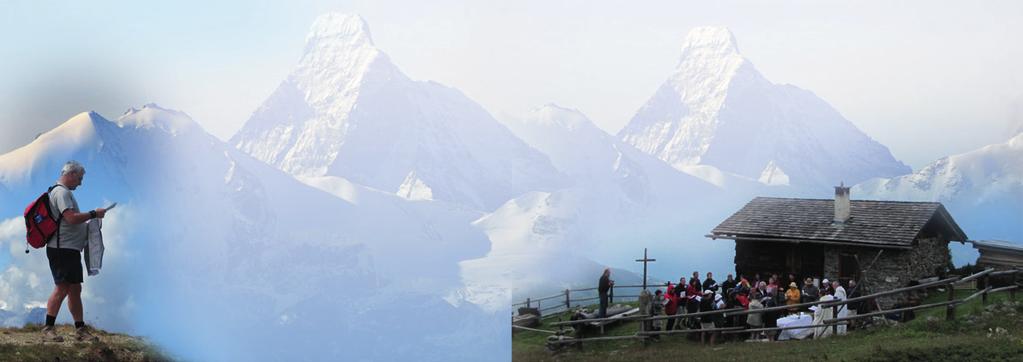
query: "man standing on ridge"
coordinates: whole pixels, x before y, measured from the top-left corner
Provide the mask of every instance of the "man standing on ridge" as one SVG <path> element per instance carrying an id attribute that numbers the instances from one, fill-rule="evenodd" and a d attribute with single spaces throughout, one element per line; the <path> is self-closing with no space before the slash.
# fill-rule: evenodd
<path id="1" fill-rule="evenodd" d="M 82 252 L 88 241 L 86 226 L 85 222 L 91 219 L 104 217 L 107 209 L 101 208 L 81 213 L 72 191 L 82 184 L 85 173 L 84 167 L 76 161 L 68 161 L 63 167 L 56 185 L 49 190 L 50 206 L 62 217 L 57 234 L 48 242 L 46 249 L 49 266 L 56 286 L 48 300 L 46 322 L 45 326 L 42 330 L 46 341 L 62 342 L 63 338 L 55 332 L 55 319 L 66 296 L 68 300 L 68 308 L 75 322 L 75 338 L 79 341 L 98 341 L 97 337 L 88 332 L 84 322 L 81 295 L 83 279 Z"/>

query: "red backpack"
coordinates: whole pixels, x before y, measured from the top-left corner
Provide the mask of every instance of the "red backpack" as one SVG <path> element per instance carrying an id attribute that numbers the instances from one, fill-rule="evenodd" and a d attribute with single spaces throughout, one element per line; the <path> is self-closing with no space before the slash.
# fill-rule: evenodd
<path id="1" fill-rule="evenodd" d="M 63 185 L 53 185 L 46 192 L 39 196 L 36 200 L 29 204 L 25 210 L 24 215 L 27 231 L 27 238 L 28 244 L 37 249 L 45 246 L 49 240 L 59 233 L 59 228 L 63 215 L 57 215 L 54 219 L 54 213 L 51 207 L 49 194 L 54 188 Z"/>

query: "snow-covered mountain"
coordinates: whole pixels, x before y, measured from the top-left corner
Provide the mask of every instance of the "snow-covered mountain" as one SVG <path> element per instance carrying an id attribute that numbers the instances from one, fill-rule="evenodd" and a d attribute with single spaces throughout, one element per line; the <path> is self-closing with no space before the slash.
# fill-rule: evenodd
<path id="1" fill-rule="evenodd" d="M 990 145 L 973 151 L 941 158 L 912 174 L 893 178 L 868 180 L 853 187 L 850 194 L 855 198 L 889 200 L 926 201 L 942 202 L 971 239 L 996 239 L 1023 242 L 1023 132 L 1003 143 Z M 956 260 L 960 262 L 973 262 L 973 260 Z"/>
<path id="2" fill-rule="evenodd" d="M 46 317 L 46 309 L 42 307 L 33 307 L 15 312 L 7 311 L 0 308 L 0 326 L 5 327 L 10 327 L 19 328 L 28 324 L 44 324 Z"/>
<path id="3" fill-rule="evenodd" d="M 103 223 L 107 250 L 101 275 L 86 278 L 86 318 L 105 329 L 144 334 L 179 357 L 202 360 L 363 359 L 406 358 L 432 360 L 464 359 L 504 351 L 510 357 L 506 312 L 466 300 L 458 261 L 481 257 L 490 249 L 486 236 L 468 224 L 480 214 L 438 203 L 412 201 L 351 183 L 340 198 L 307 185 L 213 137 L 183 113 L 148 104 L 111 122 L 95 113 L 81 113 L 21 149 L 0 156 L 0 199 L 12 201 L 3 203 L 0 241 L 11 254 L 0 268 L 0 303 L 15 308 L 44 302 L 51 288 L 45 258 L 39 251 L 24 255 L 23 226 L 18 229 L 21 207 L 52 183 L 65 160 L 74 159 L 86 165 L 86 179 L 75 195 L 84 209 L 120 202 Z M 405 314 L 412 309 L 426 310 L 411 324 Z M 394 339 L 378 339 L 385 329 Z M 507 307 L 508 299 L 494 302 Z"/>
<path id="4" fill-rule="evenodd" d="M 733 35 L 726 28 L 702 27 L 691 31 L 685 41 L 680 60 L 674 72 L 619 133 L 619 139 L 680 169 L 693 165 L 707 165 L 769 184 L 818 187 L 823 188 L 836 185 L 841 181 L 851 184 L 875 177 L 890 177 L 910 173 L 910 168 L 895 159 L 886 148 L 863 133 L 826 102 L 809 91 L 791 85 L 775 84 L 763 77 L 739 51 Z"/>
<path id="5" fill-rule="evenodd" d="M 729 260 L 731 249 L 704 241 L 703 235 L 731 210 L 747 200 L 742 196 L 764 186 L 754 181 L 746 183 L 747 189 L 726 191 L 700 178 L 675 169 L 660 160 L 639 151 L 599 129 L 579 111 L 549 104 L 532 110 L 525 119 L 505 121 L 509 128 L 529 144 L 547 155 L 558 168 L 572 179 L 572 186 L 552 192 L 532 192 L 514 199 L 474 223 L 490 237 L 493 246 L 485 259 L 462 262 L 463 268 L 484 275 L 497 273 L 484 270 L 489 267 L 502 272 L 512 285 L 513 299 L 524 299 L 529 291 L 541 294 L 552 291 L 537 289 L 543 287 L 558 288 L 564 285 L 538 282 L 545 275 L 558 275 L 557 283 L 577 282 L 573 277 L 585 277 L 581 282 L 591 282 L 589 275 L 564 272 L 566 264 L 577 265 L 579 270 L 600 270 L 599 264 L 634 270 L 640 266 L 633 261 L 646 246 L 656 255 L 672 255 L 672 260 L 705 267 Z M 663 270 L 677 271 L 678 264 L 651 264 L 652 276 Z M 561 264 L 537 263 L 536 260 L 562 260 Z"/>
<path id="6" fill-rule="evenodd" d="M 432 199 L 456 202 L 489 211 L 510 199 L 528 191 L 553 189 L 561 184 L 560 176 L 545 157 L 515 137 L 479 105 L 457 90 L 437 83 L 410 80 L 373 43 L 367 26 L 361 17 L 341 14 L 326 14 L 316 20 L 306 40 L 305 52 L 297 66 L 230 141 L 237 148 L 286 172 L 303 177 L 338 176 L 357 183 L 412 199 Z"/>

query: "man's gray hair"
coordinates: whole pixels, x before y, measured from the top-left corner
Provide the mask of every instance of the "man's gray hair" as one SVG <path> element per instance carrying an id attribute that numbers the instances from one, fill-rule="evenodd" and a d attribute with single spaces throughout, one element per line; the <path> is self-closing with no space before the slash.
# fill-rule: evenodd
<path id="1" fill-rule="evenodd" d="M 64 164 L 61 171 L 61 176 L 76 173 L 74 174 L 79 174 L 85 171 L 84 167 L 76 161 L 72 160 Z"/>

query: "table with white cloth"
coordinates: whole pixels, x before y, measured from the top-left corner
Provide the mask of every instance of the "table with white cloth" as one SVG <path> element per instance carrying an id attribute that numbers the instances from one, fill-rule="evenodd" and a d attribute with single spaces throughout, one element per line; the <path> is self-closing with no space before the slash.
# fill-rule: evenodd
<path id="1" fill-rule="evenodd" d="M 809 327 L 812 325 L 813 319 L 812 315 L 803 313 L 796 314 L 777 319 L 777 327 L 793 327 L 804 326 Z M 777 340 L 800 339 L 804 339 L 813 335 L 813 328 L 795 328 L 791 329 L 781 330 Z"/>

